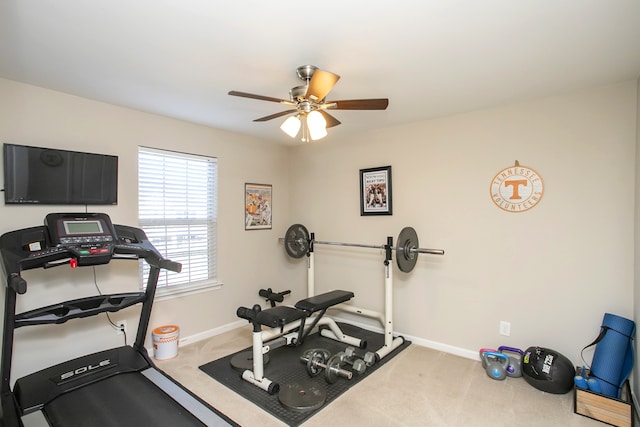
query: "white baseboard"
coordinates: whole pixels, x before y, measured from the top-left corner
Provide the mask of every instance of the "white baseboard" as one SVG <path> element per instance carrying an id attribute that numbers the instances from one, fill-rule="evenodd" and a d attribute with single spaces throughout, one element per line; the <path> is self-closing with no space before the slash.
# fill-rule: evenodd
<path id="1" fill-rule="evenodd" d="M 193 335 L 179 338 L 179 347 L 210 338 L 246 325 L 248 321 L 244 320 L 239 320 L 234 322 L 206 331 Z"/>
<path id="2" fill-rule="evenodd" d="M 479 360 L 478 352 L 457 347 L 421 338 L 394 332 L 394 335 L 403 337 L 414 344 L 466 358 L 475 360 Z M 247 325 L 245 320 L 239 320 L 229 324 L 193 335 L 185 337 L 180 337 L 179 342 L 179 347 L 213 337 L 218 335 Z M 375 332 L 384 333 L 382 328 L 363 323 L 360 323 L 352 319 L 342 318 L 338 316 L 332 316 L 333 319 L 340 322 L 347 323 Z"/>
<path id="3" fill-rule="evenodd" d="M 480 360 L 479 357 L 478 352 L 457 347 L 417 337 L 394 331 L 394 336 L 401 336 L 415 344 L 424 347 L 474 360 Z M 351 319 L 342 318 L 338 316 L 332 316 L 333 319 L 340 322 L 347 323 L 369 330 L 380 333 L 384 333 L 384 330 L 380 327 L 358 322 Z"/>
<path id="4" fill-rule="evenodd" d="M 193 335 L 182 337 L 184 336 L 180 336 L 178 340 L 178 348 L 182 347 L 189 344 L 204 340 L 241 327 L 247 324 L 246 320 L 240 320 L 206 331 Z M 149 356 L 154 357 L 154 348 L 145 347 Z"/>

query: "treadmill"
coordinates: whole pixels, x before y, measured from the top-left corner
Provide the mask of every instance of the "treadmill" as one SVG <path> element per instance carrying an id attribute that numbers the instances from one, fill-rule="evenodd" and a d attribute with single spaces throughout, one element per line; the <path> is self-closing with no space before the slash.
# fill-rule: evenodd
<path id="1" fill-rule="evenodd" d="M 6 279 L 3 337 L 2 341 L 0 399 L 0 424 L 9 427 L 24 426 L 23 416 L 39 411 L 50 426 L 134 427 L 147 426 L 238 426 L 233 421 L 200 399 L 156 367 L 147 353 L 144 344 L 159 274 L 162 269 L 179 272 L 182 264 L 165 259 L 149 241 L 143 230 L 133 227 L 113 224 L 105 213 L 51 213 L 46 216 L 44 225 L 12 231 L 0 236 L 0 256 Z M 107 312 L 115 312 L 141 303 L 141 314 L 134 344 L 106 350 L 67 361 L 17 379 L 12 390 L 10 379 L 15 328 L 47 324 L 61 324 L 71 319 L 88 317 Z M 145 291 L 92 296 L 68 301 L 16 314 L 16 297 L 27 293 L 27 282 L 20 276 L 23 270 L 54 267 L 68 264 L 73 268 L 106 264 L 117 259 L 146 261 L 150 268 Z"/>

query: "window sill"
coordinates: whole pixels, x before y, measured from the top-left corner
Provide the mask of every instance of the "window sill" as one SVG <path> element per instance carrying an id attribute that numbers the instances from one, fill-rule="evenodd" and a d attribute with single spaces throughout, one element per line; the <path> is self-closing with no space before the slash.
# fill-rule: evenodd
<path id="1" fill-rule="evenodd" d="M 214 282 L 203 282 L 193 285 L 188 285 L 174 286 L 166 288 L 158 288 L 156 291 L 155 300 L 159 301 L 197 294 L 220 289 L 224 284 L 221 282 L 216 281 Z"/>

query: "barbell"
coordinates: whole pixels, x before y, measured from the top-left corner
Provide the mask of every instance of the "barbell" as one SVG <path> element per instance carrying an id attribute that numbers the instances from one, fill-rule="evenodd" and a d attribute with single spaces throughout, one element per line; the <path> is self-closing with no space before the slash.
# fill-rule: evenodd
<path id="1" fill-rule="evenodd" d="M 357 247 L 386 250 L 389 245 L 374 245 L 325 241 L 312 240 L 307 228 L 301 224 L 293 224 L 288 229 L 283 240 L 285 249 L 288 255 L 294 258 L 301 258 L 309 252 L 311 244 Z M 419 247 L 417 232 L 411 227 L 404 227 L 399 234 L 396 247 L 390 246 L 389 249 L 396 251 L 396 261 L 400 270 L 404 272 L 410 272 L 415 266 L 419 254 L 444 255 L 444 250 L 438 249 L 427 249 Z"/>

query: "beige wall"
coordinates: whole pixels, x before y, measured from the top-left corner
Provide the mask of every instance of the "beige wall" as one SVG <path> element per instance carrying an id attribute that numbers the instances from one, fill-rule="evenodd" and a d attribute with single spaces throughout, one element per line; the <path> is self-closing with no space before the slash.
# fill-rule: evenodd
<path id="1" fill-rule="evenodd" d="M 479 347 L 509 345 L 524 348 L 534 344 L 557 349 L 578 365 L 580 349 L 596 336 L 605 311 L 632 318 L 634 311 L 634 213 L 637 98 L 635 82 L 402 126 L 342 139 L 336 137 L 290 149 L 246 137 L 7 81 L 0 79 L 0 141 L 102 152 L 120 156 L 120 201 L 117 207 L 103 208 L 117 223 L 136 225 L 136 148 L 139 144 L 215 156 L 220 159 L 220 260 L 221 290 L 157 302 L 151 326 L 178 322 L 184 338 L 199 337 L 238 323 L 235 308 L 260 302 L 256 295 L 258 287 L 292 288 L 291 302 L 306 296 L 306 262 L 287 258 L 277 240 L 292 222 L 304 223 L 317 239 L 383 245 L 388 235 L 396 238 L 403 225 L 416 228 L 422 247 L 445 249 L 445 257 L 421 255 L 412 273 L 395 272 L 395 330 L 420 343 L 473 358 Z M 100 315 L 94 319 L 72 320 L 65 325 L 17 330 L 15 377 L 92 350 L 122 344 Z M 383 310 L 383 256 L 378 250 L 316 247 L 316 290 L 353 289 L 356 305 L 373 310 Z M 488 186 L 494 174 L 517 161 L 538 171 L 545 181 L 545 194 L 539 205 L 526 213 L 509 214 L 492 205 Z M 20 299 L 19 311 L 56 301 L 92 294 L 93 274 L 61 268 L 28 272 L 29 293 Z M 358 169 L 392 165 L 394 215 L 378 217 L 359 216 Z M 242 195 L 244 182 L 261 182 L 274 184 L 274 230 L 245 232 L 242 221 Z M 41 224 L 46 213 L 65 207 L 21 207 L 0 205 L 0 232 Z M 95 268 L 101 291 L 134 290 L 138 286 L 135 267 L 123 262 Z M 498 335 L 499 320 L 511 321 L 511 337 Z M 368 114 L 345 111 L 339 118 L 346 123 L 350 114 Z M 59 345 L 63 337 L 73 343 L 67 347 Z M 90 328 L 71 327 L 85 321 Z M 126 315 L 135 320 L 136 311 Z"/>
<path id="2" fill-rule="evenodd" d="M 264 286 L 285 286 L 291 273 L 281 266 L 284 261 L 276 237 L 283 235 L 289 222 L 288 151 L 266 142 L 167 118 L 122 108 L 0 79 L 0 142 L 6 142 L 119 155 L 119 202 L 117 206 L 92 208 L 108 213 L 115 223 L 137 226 L 137 146 L 141 145 L 219 157 L 219 276 L 224 284 L 222 289 L 156 302 L 150 327 L 171 323 L 179 324 L 184 338 L 215 330 L 238 321 L 234 311 L 239 305 L 258 303 L 257 290 Z M 64 325 L 17 329 L 14 379 L 29 371 L 96 350 L 121 345 L 122 341 L 108 325 L 103 314 L 94 318 L 73 320 Z M 70 270 L 66 266 L 45 270 L 25 271 L 29 286 L 27 294 L 18 298 L 18 312 L 66 300 L 96 294 L 91 269 Z M 273 184 L 273 230 L 244 231 L 244 185 L 245 181 Z M 137 262 L 118 261 L 105 266 L 96 267 L 97 282 L 103 293 L 138 290 Z M 54 211 L 69 211 L 70 207 L 58 206 L 17 206 L 0 204 L 0 233 L 21 228 L 42 225 L 45 214 Z M 110 316 L 113 320 L 127 319 L 129 327 L 129 342 L 133 342 L 139 308 L 132 308 Z M 84 206 L 71 209 L 84 210 Z"/>
<path id="3" fill-rule="evenodd" d="M 296 148 L 292 163 L 291 201 L 305 201 L 292 204 L 291 220 L 305 224 L 318 240 L 383 244 L 387 235 L 396 238 L 404 225 L 416 228 L 421 247 L 445 249 L 445 257 L 421 255 L 414 270 L 408 274 L 396 271 L 394 297 L 395 329 L 421 343 L 471 357 L 479 348 L 507 345 L 523 348 L 536 345 L 555 349 L 580 365 L 580 349 L 596 337 L 605 311 L 632 318 L 633 314 L 634 238 L 634 184 L 636 121 L 636 93 L 634 81 L 619 85 L 412 124 L 342 140 L 333 139 Z M 333 287 L 354 290 L 356 306 L 383 310 L 383 255 L 377 251 L 316 246 L 316 286 L 319 292 Z M 495 206 L 489 195 L 489 183 L 496 173 L 517 161 L 536 170 L 544 178 L 545 192 L 541 203 L 525 213 L 506 213 Z M 393 168 L 393 216 L 360 217 L 358 169 L 389 165 Z M 511 321 L 511 337 L 499 336 L 499 320 Z"/>

